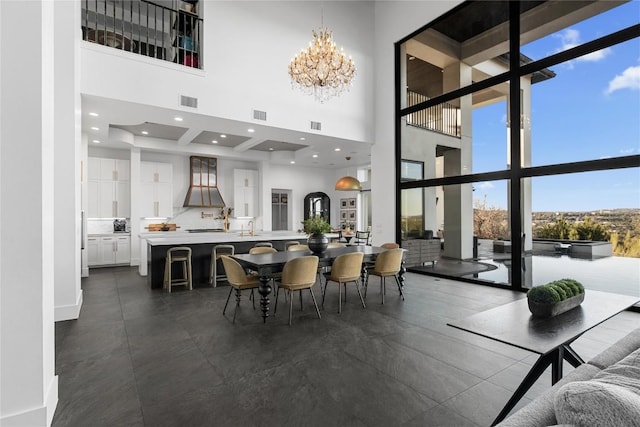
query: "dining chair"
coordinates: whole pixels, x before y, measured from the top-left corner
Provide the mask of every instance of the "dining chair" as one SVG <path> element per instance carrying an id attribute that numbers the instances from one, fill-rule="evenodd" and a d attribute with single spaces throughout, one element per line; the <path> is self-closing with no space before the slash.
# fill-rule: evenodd
<path id="1" fill-rule="evenodd" d="M 273 244 L 270 242 L 256 242 L 253 247 L 273 247 Z"/>
<path id="2" fill-rule="evenodd" d="M 400 248 L 396 248 L 387 250 L 379 254 L 376 259 L 373 269 L 368 270 L 368 272 L 365 283 L 365 297 L 366 299 L 369 279 L 371 275 L 378 276 L 380 277 L 380 285 L 382 301 L 384 305 L 384 297 L 386 290 L 386 278 L 391 276 L 395 278 L 401 298 L 404 300 L 404 296 L 398 274 L 401 268 L 402 259 L 404 250 Z"/>
<path id="3" fill-rule="evenodd" d="M 337 256 L 331 265 L 331 271 L 325 275 L 326 282 L 324 287 L 322 304 L 324 308 L 325 297 L 329 282 L 332 281 L 338 283 L 339 297 L 339 313 L 341 313 L 342 302 L 341 285 L 344 286 L 345 296 L 345 303 L 346 301 L 346 283 L 354 282 L 362 303 L 364 309 L 366 305 L 362 296 L 358 282 L 360 279 L 360 275 L 364 254 L 361 252 L 354 252 Z"/>
<path id="4" fill-rule="evenodd" d="M 289 250 L 287 249 L 291 246 L 299 245 L 300 243 L 297 241 L 288 241 L 284 243 L 284 250 L 287 251 Z"/>
<path id="5" fill-rule="evenodd" d="M 330 242 L 327 247 L 328 249 L 342 247 L 346 247 L 346 243 L 338 242 Z"/>
<path id="6" fill-rule="evenodd" d="M 220 260 L 221 255 L 234 255 L 235 251 L 235 247 L 232 245 L 220 244 L 222 245 L 214 245 L 212 250 L 211 257 L 210 265 L 209 284 L 213 286 L 213 287 L 217 287 L 217 279 L 225 279 L 227 275 L 217 275 L 217 268 L 218 260 Z"/>
<path id="7" fill-rule="evenodd" d="M 394 242 L 389 242 L 381 245 L 380 246 L 381 248 L 388 249 L 395 249 L 400 247 L 399 244 L 398 244 Z"/>
<path id="8" fill-rule="evenodd" d="M 294 245 L 290 245 L 287 249 L 287 251 L 308 251 L 309 249 L 308 245 L 301 244 L 298 244 Z"/>
<path id="9" fill-rule="evenodd" d="M 303 289 L 309 289 L 312 297 L 317 314 L 319 319 L 321 319 L 320 313 L 312 288 L 315 283 L 319 260 L 317 256 L 312 255 L 308 256 L 304 256 L 292 259 L 286 262 L 282 271 L 282 275 L 276 296 L 276 301 L 274 309 L 274 316 L 277 311 L 278 296 L 280 288 L 284 288 L 289 293 L 289 325 L 292 325 L 293 292 L 297 291 L 301 293 Z"/>
<path id="10" fill-rule="evenodd" d="M 274 247 L 262 246 L 255 246 L 249 249 L 249 254 L 258 254 L 273 253 L 277 252 L 277 249 L 273 248 Z"/>
<path id="11" fill-rule="evenodd" d="M 241 290 L 251 289 L 251 295 L 254 311 L 255 309 L 255 304 L 254 289 L 259 288 L 259 280 L 258 275 L 246 274 L 242 266 L 235 260 L 228 255 L 221 255 L 221 259 L 227 276 L 227 280 L 231 288 L 226 301 L 223 311 L 223 316 L 226 312 L 226 310 L 232 291 L 236 290 L 236 307 L 234 311 L 233 322 L 235 324 L 237 309 L 240 304 Z"/>

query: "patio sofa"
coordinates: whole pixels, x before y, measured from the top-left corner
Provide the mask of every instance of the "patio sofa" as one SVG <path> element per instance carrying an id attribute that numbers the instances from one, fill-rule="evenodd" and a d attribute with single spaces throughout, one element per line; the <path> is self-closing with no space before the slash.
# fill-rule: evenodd
<path id="1" fill-rule="evenodd" d="M 578 367 L 541 395 L 497 425 L 501 427 L 531 427 L 567 424 L 578 426 L 640 426 L 640 328 L 638 328 L 586 363 Z"/>

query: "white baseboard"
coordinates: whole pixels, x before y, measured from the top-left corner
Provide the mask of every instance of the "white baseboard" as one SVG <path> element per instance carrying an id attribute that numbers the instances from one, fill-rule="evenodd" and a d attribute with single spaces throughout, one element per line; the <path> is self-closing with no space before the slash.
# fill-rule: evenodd
<path id="1" fill-rule="evenodd" d="M 45 398 L 45 402 L 44 406 L 31 409 L 18 414 L 0 417 L 0 426 L 5 427 L 47 427 L 51 426 L 52 421 L 58 401 L 58 376 L 54 376 L 49 385 Z"/>
<path id="2" fill-rule="evenodd" d="M 83 301 L 83 292 L 81 288 L 77 298 L 76 304 L 72 305 L 60 306 L 56 306 L 54 309 L 54 322 L 78 319 L 82 305 Z"/>
<path id="3" fill-rule="evenodd" d="M 131 258 L 130 265 L 133 266 L 139 266 L 140 264 L 140 259 L 138 258 Z"/>
<path id="4" fill-rule="evenodd" d="M 89 277 L 89 268 L 87 267 L 81 269 L 81 277 Z"/>

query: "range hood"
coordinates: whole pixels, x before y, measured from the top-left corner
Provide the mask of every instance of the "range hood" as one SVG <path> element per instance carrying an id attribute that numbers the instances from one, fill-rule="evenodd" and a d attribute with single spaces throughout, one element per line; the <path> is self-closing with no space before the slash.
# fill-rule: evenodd
<path id="1" fill-rule="evenodd" d="M 216 207 L 223 208 L 225 204 L 217 187 L 217 159 L 213 158 L 194 156 L 190 156 L 190 184 L 183 206 L 186 207 Z"/>

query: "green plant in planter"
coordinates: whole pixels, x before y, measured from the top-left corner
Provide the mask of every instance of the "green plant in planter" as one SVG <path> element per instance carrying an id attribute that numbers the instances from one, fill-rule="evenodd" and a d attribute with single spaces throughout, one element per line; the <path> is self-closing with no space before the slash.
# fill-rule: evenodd
<path id="1" fill-rule="evenodd" d="M 327 233 L 331 231 L 331 225 L 325 221 L 323 217 L 317 215 L 306 219 L 303 223 L 303 229 L 305 233 L 312 235 L 321 235 Z"/>
<path id="2" fill-rule="evenodd" d="M 553 288 L 544 285 L 534 287 L 528 291 L 527 296 L 530 300 L 542 304 L 552 304 L 560 301 L 560 296 L 557 291 Z"/>
<path id="3" fill-rule="evenodd" d="M 584 292 L 584 287 L 578 282 L 572 279 L 562 279 L 543 285 L 534 287 L 528 291 L 527 296 L 532 301 L 542 304 L 551 304 L 559 302 L 577 295 Z"/>
<path id="4" fill-rule="evenodd" d="M 584 287 L 578 282 L 572 279 L 561 279 L 539 286 L 534 287 L 528 291 L 527 296 L 529 309 L 535 317 L 548 317 L 557 315 L 574 308 L 580 305 L 584 299 Z"/>

